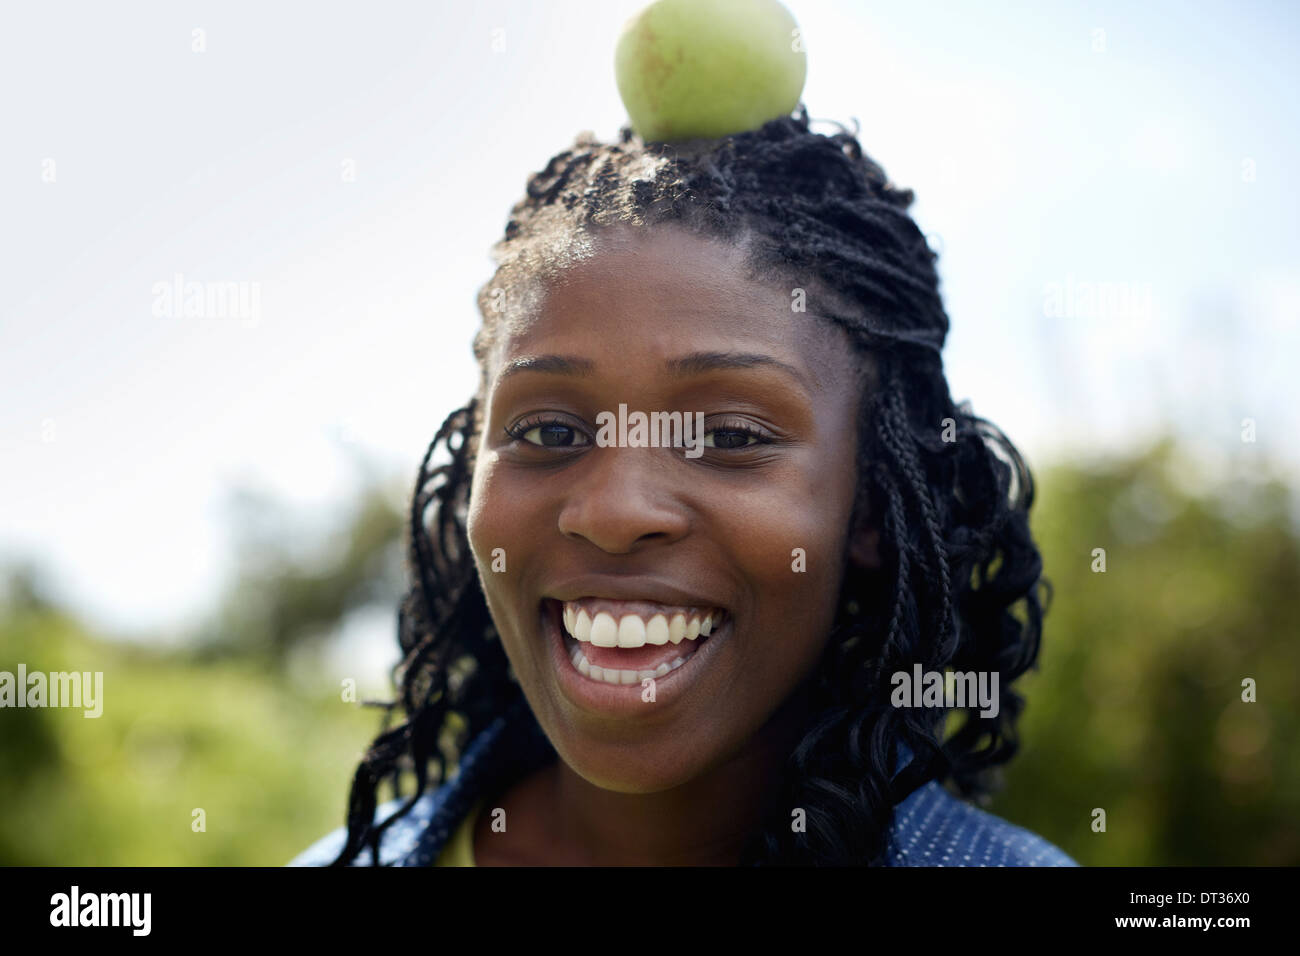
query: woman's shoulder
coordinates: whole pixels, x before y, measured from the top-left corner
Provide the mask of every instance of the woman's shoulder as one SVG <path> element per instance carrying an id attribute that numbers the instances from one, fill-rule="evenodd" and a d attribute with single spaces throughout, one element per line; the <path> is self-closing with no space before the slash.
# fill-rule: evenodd
<path id="1" fill-rule="evenodd" d="M 382 865 L 399 865 L 410 856 L 448 792 L 449 783 L 428 791 L 419 798 L 409 812 L 386 829 L 380 843 L 380 860 Z M 289 867 L 327 866 L 339 855 L 346 842 L 346 827 L 340 827 L 318 840 L 288 863 Z M 405 803 L 406 799 L 394 799 L 376 807 L 375 822 L 381 822 L 391 816 Z M 372 863 L 371 849 L 367 846 L 362 849 L 349 865 L 366 866 Z"/>
<path id="2" fill-rule="evenodd" d="M 535 721 L 525 723 L 520 719 L 531 715 L 522 696 L 473 737 L 449 778 L 441 784 L 432 787 L 416 801 L 411 810 L 387 828 L 381 838 L 379 853 L 381 865 L 410 866 L 430 865 L 482 791 L 485 784 L 504 763 L 517 764 L 519 739 L 506 733 L 519 728 L 532 728 L 532 744 L 546 741 Z M 346 829 L 341 827 L 319 840 L 292 860 L 288 866 L 323 866 L 333 862 L 345 845 Z M 394 814 L 404 803 L 405 799 L 394 799 L 376 808 L 375 822 L 381 822 Z M 350 864 L 356 866 L 371 865 L 372 854 L 368 846 L 360 851 Z"/>
<path id="3" fill-rule="evenodd" d="M 896 806 L 888 854 L 889 866 L 1079 866 L 1075 861 L 1052 843 L 1033 833 L 951 795 L 937 782 L 932 781 L 915 791 Z"/>
<path id="4" fill-rule="evenodd" d="M 895 807 L 887 853 L 889 866 L 1078 866 L 1077 862 L 1046 839 L 950 795 L 939 783 L 932 781 L 915 790 Z M 446 782 L 424 793 L 408 812 L 385 830 L 380 844 L 380 862 L 385 865 L 421 865 L 438 852 L 453 828 L 481 790 L 478 773 L 485 751 L 505 726 L 499 719 L 467 749 L 461 770 Z M 342 826 L 311 845 L 291 861 L 288 866 L 326 866 L 336 858 L 345 844 L 346 830 Z M 394 799 L 376 808 L 376 823 L 391 817 L 404 803 L 403 799 Z M 372 856 L 368 845 L 358 853 L 350 865 L 370 865 Z"/>

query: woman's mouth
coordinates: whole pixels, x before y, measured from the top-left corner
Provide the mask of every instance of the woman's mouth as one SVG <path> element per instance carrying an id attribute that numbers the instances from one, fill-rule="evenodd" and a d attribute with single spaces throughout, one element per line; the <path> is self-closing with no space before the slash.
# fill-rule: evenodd
<path id="1" fill-rule="evenodd" d="M 595 691 L 598 686 L 641 685 L 648 680 L 662 681 L 689 662 L 708 641 L 722 630 L 729 630 L 730 614 L 721 607 L 677 607 L 650 602 L 586 597 L 570 601 L 545 598 L 542 603 L 543 618 L 558 636 L 557 666 L 563 667 L 562 682 L 592 688 L 596 700 L 603 700 L 605 693 Z M 631 693 L 640 695 L 643 687 L 637 686 Z M 561 666 L 559 657 L 567 659 Z"/>
<path id="2" fill-rule="evenodd" d="M 587 598 L 563 603 L 561 616 L 564 629 L 565 648 L 576 670 L 589 679 L 612 684 L 633 684 L 649 678 L 660 678 L 684 664 L 710 634 L 724 623 L 726 612 L 719 608 L 670 607 L 646 602 Z"/>

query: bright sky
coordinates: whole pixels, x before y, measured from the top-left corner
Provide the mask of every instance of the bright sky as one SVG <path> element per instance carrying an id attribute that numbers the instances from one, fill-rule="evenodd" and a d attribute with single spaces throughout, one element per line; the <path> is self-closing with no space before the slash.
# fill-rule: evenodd
<path id="1" fill-rule="evenodd" d="M 0 255 L 0 558 L 32 555 L 46 564 L 62 594 L 103 628 L 167 632 L 203 609 L 230 568 L 219 503 L 232 482 L 262 486 L 326 521 L 357 485 L 350 450 L 412 478 L 433 430 L 473 393 L 474 290 L 491 275 L 488 254 L 529 175 L 586 128 L 609 140 L 625 120 L 611 65 L 618 31 L 643 0 L 411 2 L 10 4 L 0 36 Z M 1242 456 L 1241 419 L 1256 419 L 1258 452 L 1283 456 L 1300 475 L 1300 385 L 1290 366 L 1300 354 L 1300 134 L 1293 101 L 1300 86 L 1300 8 L 1288 3 L 901 3 L 788 0 L 809 50 L 804 101 L 813 117 L 860 122 L 863 147 L 919 199 L 914 214 L 938 247 L 952 330 L 945 355 L 953 394 L 1004 428 L 1035 466 L 1065 454 L 1098 454 L 1137 443 L 1169 418 L 1214 461 Z M 260 296 L 257 322 L 158 315 L 155 285 L 183 281 L 242 283 Z"/>

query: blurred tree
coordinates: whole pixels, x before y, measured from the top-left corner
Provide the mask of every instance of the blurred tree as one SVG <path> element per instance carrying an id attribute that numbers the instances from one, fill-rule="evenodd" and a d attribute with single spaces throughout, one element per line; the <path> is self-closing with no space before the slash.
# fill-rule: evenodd
<path id="1" fill-rule="evenodd" d="M 20 661 L 31 671 L 86 671 L 102 673 L 102 714 L 88 719 L 79 708 L 5 708 L 0 711 L 0 866 L 35 865 L 155 866 L 280 865 L 342 821 L 348 783 L 359 751 L 374 737 L 375 713 L 342 701 L 335 683 L 301 690 L 256 659 L 211 661 L 199 667 L 186 652 L 102 640 L 62 610 L 11 605 L 0 606 L 0 670 L 14 671 Z M 195 808 L 205 813 L 206 829 L 194 829 Z"/>
<path id="2" fill-rule="evenodd" d="M 296 646 L 330 636 L 350 611 L 377 603 L 395 608 L 404 589 L 402 538 L 405 517 L 397 482 L 375 483 L 366 488 L 339 528 L 322 531 L 293 527 L 284 504 L 245 489 L 235 492 L 228 507 L 235 544 L 237 574 L 226 590 L 215 617 L 201 628 L 194 641 L 200 658 L 256 656 L 281 669 Z"/>
<path id="3" fill-rule="evenodd" d="M 1033 523 L 1056 594 L 1046 619 L 1041 668 L 1020 683 L 1028 698 L 1022 752 L 1007 769 L 1007 786 L 990 808 L 1053 839 L 1082 862 L 1096 864 L 1300 864 L 1300 716 L 1300 539 L 1295 524 L 1295 500 L 1287 485 L 1253 466 L 1200 498 L 1188 493 L 1188 465 L 1167 439 L 1134 460 L 1053 468 L 1042 475 Z M 1094 808 L 1106 810 L 1106 833 L 1091 830 Z M 1242 681 L 1257 681 L 1257 702 L 1244 702 Z M 1096 548 L 1105 550 L 1105 572 L 1097 570 Z"/>
<path id="4" fill-rule="evenodd" d="M 0 569 L 0 607 L 13 613 L 28 611 L 51 610 L 56 602 L 51 596 L 50 580 L 48 572 L 35 562 L 29 560 L 16 562 Z"/>

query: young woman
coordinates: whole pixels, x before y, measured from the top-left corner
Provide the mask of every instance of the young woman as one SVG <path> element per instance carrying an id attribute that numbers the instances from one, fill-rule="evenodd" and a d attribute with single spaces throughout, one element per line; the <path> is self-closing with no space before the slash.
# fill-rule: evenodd
<path id="1" fill-rule="evenodd" d="M 804 106 L 796 114 L 720 140 L 645 144 L 626 127 L 615 144 L 584 135 L 531 178 L 494 251 L 498 272 L 480 292 L 479 393 L 444 421 L 422 462 L 408 529 L 413 583 L 400 611 L 402 725 L 379 735 L 354 775 L 347 824 L 295 859 L 294 864 L 505 865 L 1074 865 L 1056 846 L 960 800 L 987 791 L 989 772 L 1014 756 L 1023 701 L 1010 685 L 1037 661 L 1046 581 L 1028 523 L 1034 484 L 1021 455 L 998 429 L 951 400 L 940 357 L 948 326 L 931 250 L 908 213 L 913 194 L 892 186 L 850 132 L 813 133 Z M 375 809 L 378 784 L 413 771 L 416 793 Z M 661 424 L 679 412 L 684 432 L 660 443 L 636 428 L 636 413 Z"/>

